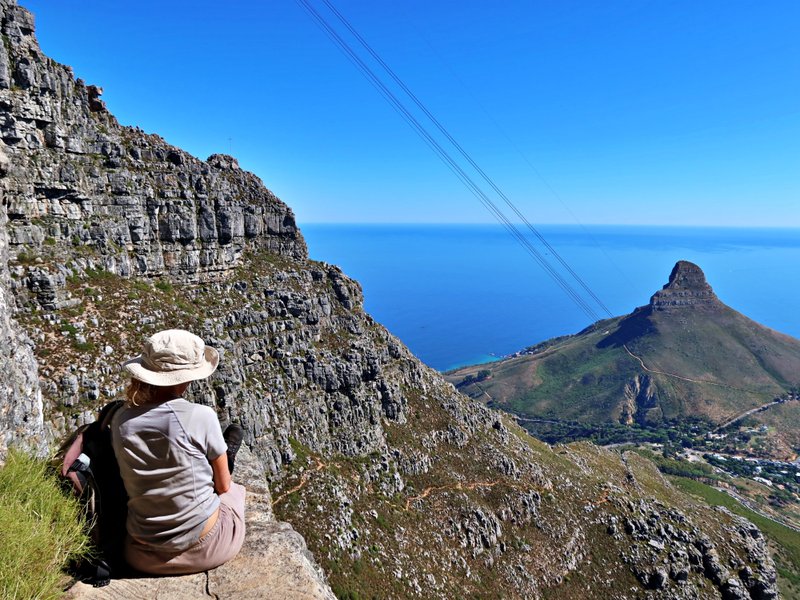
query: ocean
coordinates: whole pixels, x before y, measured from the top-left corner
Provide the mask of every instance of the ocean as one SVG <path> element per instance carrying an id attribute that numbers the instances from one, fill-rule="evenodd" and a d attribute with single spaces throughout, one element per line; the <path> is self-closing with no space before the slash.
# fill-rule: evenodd
<path id="1" fill-rule="evenodd" d="M 592 322 L 513 238 L 499 225 L 366 225 L 308 224 L 300 227 L 308 243 L 310 258 L 339 265 L 347 275 L 359 281 L 364 289 L 365 309 L 405 343 L 413 353 L 431 367 L 442 370 L 493 360 L 552 337 L 578 332 Z M 650 296 L 664 285 L 677 260 L 690 260 L 702 268 L 710 285 L 723 302 L 764 325 L 800 338 L 800 281 L 797 276 L 800 263 L 800 229 L 759 229 L 615 226 L 539 226 L 538 230 L 616 317 L 648 303 Z"/>

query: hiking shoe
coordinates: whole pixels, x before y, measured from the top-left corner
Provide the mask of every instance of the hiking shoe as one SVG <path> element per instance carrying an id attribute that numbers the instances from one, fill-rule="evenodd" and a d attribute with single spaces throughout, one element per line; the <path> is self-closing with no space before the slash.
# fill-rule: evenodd
<path id="1" fill-rule="evenodd" d="M 231 423 L 223 433 L 223 438 L 227 445 L 227 452 L 228 464 L 230 473 L 233 473 L 235 458 L 243 439 L 243 429 L 238 423 Z"/>

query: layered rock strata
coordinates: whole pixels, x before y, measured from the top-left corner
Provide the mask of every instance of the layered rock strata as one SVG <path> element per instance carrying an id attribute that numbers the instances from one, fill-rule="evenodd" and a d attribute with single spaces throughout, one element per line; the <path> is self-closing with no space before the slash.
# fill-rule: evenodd
<path id="1" fill-rule="evenodd" d="M 704 274 L 700 267 L 688 261 L 678 261 L 671 272 L 668 283 L 651 297 L 649 306 L 654 310 L 665 310 L 685 308 L 689 307 L 711 309 L 721 307 L 721 304 L 710 286 L 707 282 Z"/>
<path id="2" fill-rule="evenodd" d="M 257 177 L 240 169 L 235 158 L 216 154 L 202 161 L 152 135 L 131 127 L 121 127 L 99 99 L 102 90 L 73 77 L 72 70 L 42 55 L 33 32 L 33 16 L 10 3 L 4 4 L 2 30 L 4 43 L 0 50 L 0 136 L 9 159 L 5 201 L 10 246 L 36 250 L 43 244 L 58 246 L 77 255 L 91 248 L 91 266 L 124 276 L 167 274 L 182 281 L 206 281 L 216 279 L 237 264 L 246 248 L 265 250 L 281 256 L 299 259 L 306 258 L 306 247 L 297 229 L 292 211 L 265 188 Z"/>

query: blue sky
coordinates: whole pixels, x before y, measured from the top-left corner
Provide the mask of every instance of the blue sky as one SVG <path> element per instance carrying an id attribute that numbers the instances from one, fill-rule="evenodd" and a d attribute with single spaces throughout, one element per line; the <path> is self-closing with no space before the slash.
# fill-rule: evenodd
<path id="1" fill-rule="evenodd" d="M 419 0 L 388 2 L 337 0 L 338 8 L 533 223 L 800 226 L 800 3 L 793 1 L 577 1 L 435 2 Z M 48 55 L 73 67 L 77 76 L 104 88 L 107 105 L 123 124 L 137 125 L 202 158 L 216 152 L 230 152 L 294 209 L 300 222 L 493 222 L 489 214 L 292 0 L 226 2 L 201 0 L 113 2 L 21 0 L 35 14 L 40 44 Z"/>

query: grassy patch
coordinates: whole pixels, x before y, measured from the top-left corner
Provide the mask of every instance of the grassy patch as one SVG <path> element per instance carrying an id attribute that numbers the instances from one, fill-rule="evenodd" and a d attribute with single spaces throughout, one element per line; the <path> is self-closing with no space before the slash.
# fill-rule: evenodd
<path id="1" fill-rule="evenodd" d="M 23 250 L 18 253 L 16 257 L 17 262 L 22 265 L 31 265 L 35 263 L 37 256 L 34 252 L 28 252 Z"/>
<path id="2" fill-rule="evenodd" d="M 94 269 L 88 268 L 85 272 L 88 279 L 94 281 L 112 279 L 117 277 L 112 273 L 103 269 Z"/>
<path id="3" fill-rule="evenodd" d="M 65 576 L 62 570 L 70 560 L 86 553 L 88 542 L 79 505 L 75 499 L 64 494 L 44 461 L 32 458 L 20 452 L 11 451 L 5 466 L 0 471 L 0 539 L 0 598 L 60 598 Z"/>
<path id="4" fill-rule="evenodd" d="M 80 342 L 74 341 L 72 345 L 77 351 L 85 353 L 90 353 L 96 351 L 96 345 L 91 342 Z"/>
<path id="5" fill-rule="evenodd" d="M 71 335 L 76 335 L 78 331 L 77 327 L 71 324 L 67 323 L 62 323 L 60 329 L 63 332 L 65 332 Z"/>
<path id="6" fill-rule="evenodd" d="M 654 463 L 659 469 L 663 473 L 670 475 L 693 479 L 719 479 L 713 468 L 707 464 L 672 459 L 643 448 L 637 448 L 632 451 L 645 457 Z M 726 493 L 722 495 L 727 497 Z"/>
<path id="7" fill-rule="evenodd" d="M 362 597 L 358 592 L 343 586 L 335 585 L 331 587 L 337 600 L 360 600 Z"/>
<path id="8" fill-rule="evenodd" d="M 311 454 L 309 448 L 294 438 L 290 437 L 289 440 L 290 445 L 294 453 L 296 458 L 295 460 L 300 462 L 301 464 L 305 464 Z"/>
<path id="9" fill-rule="evenodd" d="M 173 291 L 173 287 L 171 283 L 165 280 L 160 280 L 155 283 L 155 287 L 159 290 L 166 293 L 170 293 Z"/>

